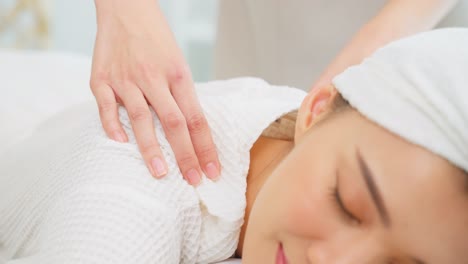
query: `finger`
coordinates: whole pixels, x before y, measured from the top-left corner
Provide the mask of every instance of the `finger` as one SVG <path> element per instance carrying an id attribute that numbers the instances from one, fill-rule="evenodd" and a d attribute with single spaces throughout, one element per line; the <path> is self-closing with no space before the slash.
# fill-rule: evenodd
<path id="1" fill-rule="evenodd" d="M 102 125 L 108 137 L 116 141 L 124 143 L 128 141 L 128 137 L 123 129 L 119 119 L 118 109 L 118 105 L 116 101 L 116 97 L 112 88 L 105 84 L 101 84 L 98 86 L 92 86 L 92 90 L 95 97 L 98 105 L 99 113 Z"/>
<path id="2" fill-rule="evenodd" d="M 169 89 L 164 81 L 153 80 L 152 86 L 146 85 L 144 90 L 146 98 L 147 98 L 161 121 L 166 137 L 172 148 L 181 172 L 189 183 L 197 186 L 201 179 L 201 171 L 197 157 L 195 153 L 188 129 L 186 124 L 186 120 L 172 96 Z"/>
<path id="3" fill-rule="evenodd" d="M 171 90 L 176 102 L 180 108 L 187 121 L 187 125 L 193 145 L 196 154 L 200 164 L 208 178 L 215 180 L 219 177 L 221 168 L 218 157 L 217 150 L 214 144 L 210 128 L 198 100 L 190 74 L 185 75 L 180 78 L 176 78 L 171 85 Z"/>
<path id="4" fill-rule="evenodd" d="M 144 160 L 153 176 L 157 178 L 161 178 L 167 174 L 167 165 L 162 154 L 159 143 L 156 138 L 156 134 L 154 128 L 152 115 L 149 109 L 149 107 L 141 91 L 136 86 L 132 87 L 127 84 L 127 88 L 120 93 L 120 97 L 124 104 L 127 110 L 139 149 L 142 154 Z"/>

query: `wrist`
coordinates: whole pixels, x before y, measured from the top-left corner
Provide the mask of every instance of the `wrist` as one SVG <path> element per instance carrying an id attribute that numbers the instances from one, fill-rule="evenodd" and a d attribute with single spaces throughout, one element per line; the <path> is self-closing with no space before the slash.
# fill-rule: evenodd
<path id="1" fill-rule="evenodd" d="M 163 17 L 160 11 L 158 0 L 137 0 L 133 1 L 123 0 L 95 0 L 97 24 L 98 29 L 120 26 L 127 27 L 131 30 L 135 30 L 146 25 L 152 25 L 159 19 Z"/>

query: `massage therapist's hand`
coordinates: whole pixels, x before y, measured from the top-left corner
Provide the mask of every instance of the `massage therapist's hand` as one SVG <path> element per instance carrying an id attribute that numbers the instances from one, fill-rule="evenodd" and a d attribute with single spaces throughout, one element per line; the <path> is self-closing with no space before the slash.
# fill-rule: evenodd
<path id="1" fill-rule="evenodd" d="M 220 167 L 217 154 L 210 130 L 195 92 L 190 70 L 156 1 L 152 0 L 95 0 L 97 15 L 98 28 L 94 51 L 90 85 L 97 102 L 103 127 L 109 137 L 120 142 L 126 142 L 128 139 L 119 120 L 117 103 L 124 105 L 127 110 L 138 145 L 144 159 L 153 176 L 161 179 L 167 172 L 167 166 L 158 143 L 155 132 L 150 107 L 152 107 L 161 121 L 167 138 L 175 154 L 180 169 L 186 180 L 195 185 L 199 183 L 203 170 L 210 179 L 218 178 Z"/>

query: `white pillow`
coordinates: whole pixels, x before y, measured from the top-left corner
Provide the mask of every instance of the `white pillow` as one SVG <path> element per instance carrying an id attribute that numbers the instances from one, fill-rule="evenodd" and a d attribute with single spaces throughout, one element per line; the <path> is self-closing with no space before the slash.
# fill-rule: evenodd
<path id="1" fill-rule="evenodd" d="M 30 134 L 39 123 L 68 106 L 86 101 L 93 100 L 92 94 L 89 88 L 89 80 L 91 65 L 91 59 L 85 56 L 66 53 L 39 51 L 0 50 L 0 73 L 2 77 L 0 81 L 0 101 L 0 152 L 14 143 Z"/>

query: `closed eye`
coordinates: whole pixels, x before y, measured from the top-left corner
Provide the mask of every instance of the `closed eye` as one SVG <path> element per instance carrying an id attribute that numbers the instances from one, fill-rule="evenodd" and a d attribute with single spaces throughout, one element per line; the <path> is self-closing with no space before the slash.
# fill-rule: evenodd
<path id="1" fill-rule="evenodd" d="M 348 209 L 343 201 L 340 190 L 339 189 L 339 176 L 337 172 L 337 178 L 335 186 L 332 188 L 331 193 L 332 201 L 339 212 L 343 217 L 345 220 L 353 224 L 360 224 L 361 220 L 357 217 Z"/>

